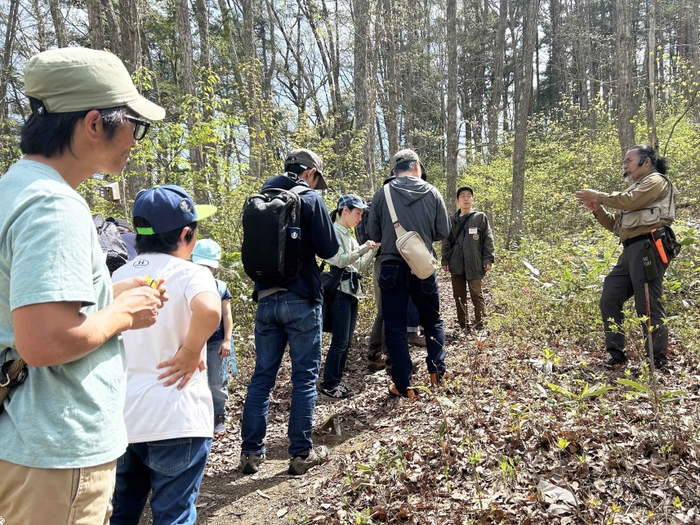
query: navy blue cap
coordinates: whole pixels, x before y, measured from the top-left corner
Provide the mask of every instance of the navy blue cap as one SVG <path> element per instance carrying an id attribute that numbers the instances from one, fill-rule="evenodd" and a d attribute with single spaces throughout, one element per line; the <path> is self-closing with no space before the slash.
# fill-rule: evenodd
<path id="1" fill-rule="evenodd" d="M 145 227 L 136 228 L 136 232 L 142 235 L 149 235 L 160 234 L 180 228 L 197 221 L 202 220 L 216 213 L 216 207 L 211 205 L 195 205 L 190 195 L 182 188 L 176 185 L 165 185 L 143 190 L 138 194 L 134 203 L 133 216 L 142 218 L 148 221 L 152 227 Z"/>
<path id="2" fill-rule="evenodd" d="M 369 208 L 364 202 L 358 195 L 354 194 L 346 194 L 341 196 L 338 200 L 337 210 L 342 210 L 345 206 L 350 207 L 364 209 Z"/>

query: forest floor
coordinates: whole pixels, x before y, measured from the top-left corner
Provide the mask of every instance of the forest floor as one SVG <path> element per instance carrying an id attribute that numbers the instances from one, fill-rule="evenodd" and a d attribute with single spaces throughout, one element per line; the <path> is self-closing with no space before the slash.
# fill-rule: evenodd
<path id="1" fill-rule="evenodd" d="M 390 399 L 386 393 L 391 380 L 384 371 L 370 373 L 366 366 L 367 337 L 359 336 L 352 348 L 344 378 L 357 395 L 346 401 L 327 401 L 319 397 L 314 420 L 314 442 L 330 447 L 330 461 L 297 478 L 287 474 L 288 460 L 286 430 L 291 391 L 289 358 L 284 359 L 270 405 L 266 460 L 255 476 L 238 473 L 241 413 L 253 359 L 239 359 L 239 376 L 231 381 L 227 434 L 214 442 L 198 502 L 198 522 L 213 525 L 299 523 L 330 524 L 392 523 L 421 524 L 607 524 L 650 523 L 700 524 L 700 374 L 696 360 L 685 356 L 671 335 L 669 368 L 652 376 L 640 356 L 632 354 L 626 368 L 609 369 L 603 366 L 604 352 L 599 348 L 573 346 L 562 333 L 546 349 L 514 343 L 499 333 L 466 334 L 458 331 L 449 282 L 442 285 L 442 308 L 446 331 L 447 364 L 452 377 L 437 389 L 420 388 L 418 399 Z M 412 357 L 421 361 L 414 375 L 416 385 L 428 385 L 424 349 L 411 347 Z M 371 319 L 360 319 L 357 334 L 367 334 Z"/>

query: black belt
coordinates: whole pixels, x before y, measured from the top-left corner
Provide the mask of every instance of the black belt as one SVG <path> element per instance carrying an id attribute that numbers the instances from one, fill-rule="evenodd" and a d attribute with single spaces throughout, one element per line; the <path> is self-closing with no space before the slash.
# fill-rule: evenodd
<path id="1" fill-rule="evenodd" d="M 637 236 L 628 239 L 624 241 L 622 241 L 623 246 L 626 248 L 635 243 L 650 239 L 650 235 L 649 233 Z"/>

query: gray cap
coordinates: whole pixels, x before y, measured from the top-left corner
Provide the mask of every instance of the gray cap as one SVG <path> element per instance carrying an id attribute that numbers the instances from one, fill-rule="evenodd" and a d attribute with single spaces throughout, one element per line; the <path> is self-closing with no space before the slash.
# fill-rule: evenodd
<path id="1" fill-rule="evenodd" d="M 396 153 L 392 158 L 390 167 L 391 167 L 392 176 L 396 166 L 402 163 L 407 162 L 418 162 L 421 169 L 421 178 L 426 181 L 426 175 L 425 170 L 419 158 L 418 154 L 414 151 L 410 149 L 403 149 Z"/>
<path id="2" fill-rule="evenodd" d="M 323 190 L 328 188 L 327 184 L 323 176 L 323 163 L 320 157 L 314 152 L 308 149 L 299 148 L 301 149 L 295 149 L 290 152 L 285 160 L 285 169 L 289 166 L 294 165 L 298 165 L 305 169 L 316 168 L 318 174 L 320 179 L 314 189 Z"/>

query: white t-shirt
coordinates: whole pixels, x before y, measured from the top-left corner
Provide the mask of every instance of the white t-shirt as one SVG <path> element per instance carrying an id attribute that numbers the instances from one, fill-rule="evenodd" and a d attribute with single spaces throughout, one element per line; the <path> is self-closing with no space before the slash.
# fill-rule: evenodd
<path id="1" fill-rule="evenodd" d="M 139 256 L 117 270 L 113 275 L 114 282 L 131 277 L 148 275 L 155 279 L 164 279 L 169 299 L 159 311 L 156 323 L 147 329 L 124 331 L 123 337 L 126 354 L 127 378 L 127 390 L 124 414 L 129 444 L 185 437 L 212 437 L 214 416 L 211 392 L 208 385 L 207 373 L 197 370 L 184 389 L 178 390 L 177 383 L 168 387 L 162 386 L 165 381 L 156 379 L 166 369 L 156 369 L 158 364 L 173 357 L 185 340 L 192 315 L 190 304 L 194 297 L 200 293 L 209 292 L 218 296 L 215 280 L 209 270 L 202 266 L 165 254 L 148 253 Z M 206 343 L 201 350 L 206 360 Z"/>

